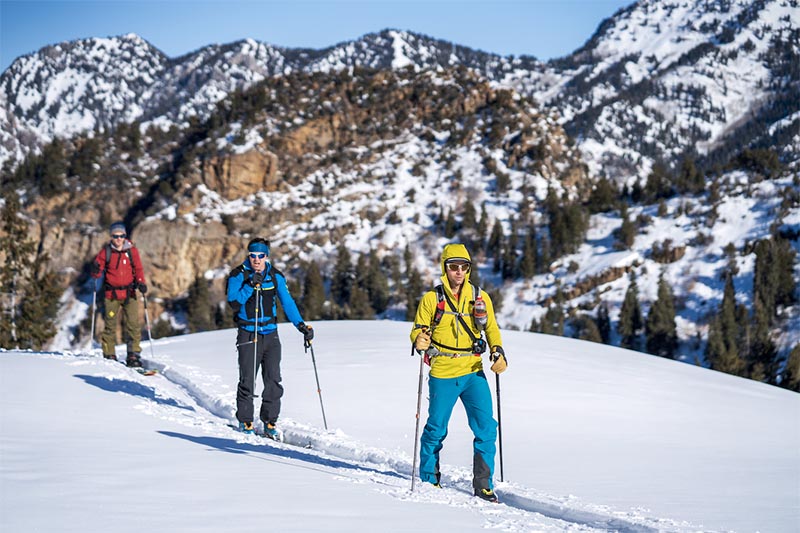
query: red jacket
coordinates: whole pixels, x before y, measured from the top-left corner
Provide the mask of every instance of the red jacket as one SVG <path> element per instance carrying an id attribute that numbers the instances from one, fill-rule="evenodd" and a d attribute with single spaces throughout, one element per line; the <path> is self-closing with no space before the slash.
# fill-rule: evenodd
<path id="1" fill-rule="evenodd" d="M 93 261 L 99 266 L 99 272 L 92 277 L 99 278 L 105 273 L 105 298 L 123 300 L 134 295 L 135 283 L 145 283 L 145 279 L 141 259 L 138 251 L 130 241 L 126 239 L 121 250 L 116 250 L 110 243 L 103 247 Z M 106 262 L 106 257 L 110 258 Z"/>

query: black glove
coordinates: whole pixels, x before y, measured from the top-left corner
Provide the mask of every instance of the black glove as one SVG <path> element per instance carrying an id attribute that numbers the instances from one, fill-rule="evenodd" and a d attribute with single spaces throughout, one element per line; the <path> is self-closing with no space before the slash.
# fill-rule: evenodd
<path id="1" fill-rule="evenodd" d="M 147 287 L 145 283 L 143 282 L 138 282 L 137 287 L 140 292 L 144 295 L 147 291 Z"/>
<path id="2" fill-rule="evenodd" d="M 101 271 L 100 265 L 96 262 L 92 262 L 90 269 L 92 276 L 97 276 Z"/>
<path id="3" fill-rule="evenodd" d="M 263 282 L 264 278 L 264 272 L 262 271 L 257 271 L 253 273 L 252 278 L 252 284 L 254 287 L 259 285 Z"/>
<path id="4" fill-rule="evenodd" d="M 304 340 L 307 342 L 311 341 L 314 337 L 314 332 L 312 327 L 302 322 L 297 326 L 298 331 L 304 335 Z"/>

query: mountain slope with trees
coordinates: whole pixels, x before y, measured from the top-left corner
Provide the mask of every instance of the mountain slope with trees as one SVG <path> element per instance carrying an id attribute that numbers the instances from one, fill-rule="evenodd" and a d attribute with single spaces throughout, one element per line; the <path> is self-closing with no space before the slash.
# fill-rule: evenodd
<path id="1" fill-rule="evenodd" d="M 124 219 L 142 252 L 151 286 L 156 336 L 230 326 L 223 299 L 224 275 L 242 259 L 242 244 L 253 235 L 265 235 L 273 242 L 273 262 L 287 274 L 308 318 L 409 318 L 419 296 L 438 276 L 438 255 L 444 242 L 466 242 L 477 261 L 472 278 L 493 294 L 502 328 L 560 334 L 625 346 L 796 389 L 800 323 L 797 299 L 800 190 L 793 152 L 796 142 L 781 132 L 794 127 L 796 108 L 760 125 L 755 137 L 736 137 L 730 112 L 710 113 L 668 88 L 678 73 L 686 80 L 712 79 L 738 95 L 748 88 L 736 80 L 742 64 L 762 61 L 760 103 L 776 102 L 796 85 L 793 70 L 774 70 L 773 53 L 791 62 L 796 53 L 790 1 L 737 2 L 682 4 L 639 2 L 606 21 L 585 47 L 569 58 L 543 65 L 530 58 L 502 58 L 417 35 L 389 30 L 319 51 L 278 49 L 249 40 L 205 49 L 171 60 L 137 36 L 76 41 L 20 58 L 2 76 L 3 209 L 25 224 L 33 248 L 23 252 L 41 284 L 45 271 L 59 276 L 45 285 L 74 290 L 87 318 L 79 325 L 61 324 L 60 338 L 78 344 L 86 340 L 91 284 L 86 275 L 87 262 L 105 241 L 109 222 Z M 632 42 L 648 42 L 661 34 L 661 67 L 647 70 L 623 53 Z M 80 83 L 62 83 L 62 104 L 45 106 L 40 94 L 53 82 L 91 78 L 98 62 L 108 62 L 79 98 Z M 717 68 L 711 64 L 760 28 L 761 40 Z M 645 121 L 677 135 L 672 141 L 636 124 L 649 113 L 670 108 L 673 123 L 656 114 Z M 741 98 L 700 100 L 741 110 Z M 695 119 L 694 138 L 672 125 Z M 623 114 L 612 120 L 614 108 L 636 110 L 636 121 Z M 754 140 L 766 130 L 772 131 L 768 147 Z M 733 41 L 719 40 L 726 27 L 733 27 Z M 727 149 L 711 164 L 712 146 Z M 599 139 L 608 150 L 595 151 Z"/>

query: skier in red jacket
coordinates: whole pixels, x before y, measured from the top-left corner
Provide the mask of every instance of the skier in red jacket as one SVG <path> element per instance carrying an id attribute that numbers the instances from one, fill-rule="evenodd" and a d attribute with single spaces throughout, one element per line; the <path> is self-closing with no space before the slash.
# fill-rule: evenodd
<path id="1" fill-rule="evenodd" d="M 124 222 L 114 222 L 110 227 L 111 240 L 96 256 L 92 265 L 92 277 L 99 278 L 105 274 L 104 317 L 105 324 L 101 339 L 103 354 L 105 358 L 116 360 L 115 346 L 118 315 L 123 314 L 124 336 L 127 343 L 127 355 L 126 362 L 129 367 L 141 367 L 140 348 L 141 335 L 136 288 L 144 295 L 147 291 L 142 264 L 138 250 L 128 238 Z"/>

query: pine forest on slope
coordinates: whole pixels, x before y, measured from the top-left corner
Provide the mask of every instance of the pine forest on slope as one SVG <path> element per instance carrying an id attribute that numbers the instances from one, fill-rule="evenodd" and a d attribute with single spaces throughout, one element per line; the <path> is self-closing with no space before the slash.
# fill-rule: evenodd
<path id="1" fill-rule="evenodd" d="M 797 177 L 798 131 L 798 9 L 792 1 L 686 3 L 641 1 L 604 22 L 585 46 L 567 58 L 543 64 L 532 58 L 502 58 L 411 33 L 389 30 L 319 51 L 281 49 L 250 41 L 208 47 L 172 60 L 135 35 L 61 43 L 17 60 L 0 78 L 5 251 L 27 242 L 31 247 L 4 264 L 3 292 L 9 292 L 14 268 L 26 274 L 17 283 L 18 307 L 47 286 L 46 301 L 54 301 L 53 287 L 68 288 L 60 307 L 85 306 L 92 286 L 85 274 L 87 261 L 105 241 L 108 222 L 123 218 L 133 233 L 153 283 L 158 335 L 228 326 L 222 299 L 223 275 L 239 260 L 244 239 L 265 232 L 273 242 L 275 264 L 291 275 L 308 318 L 404 318 L 436 276 L 436 262 L 443 242 L 465 241 L 479 260 L 481 282 L 501 304 L 500 323 L 506 329 L 531 329 L 626 346 L 797 389 L 800 369 L 797 299 L 800 184 Z M 38 327 L 34 345 L 42 346 L 55 331 L 46 327 L 58 308 L 40 305 L 26 327 Z M 55 344 L 70 345 L 85 340 L 89 316 L 80 324 L 59 323 Z M 57 74 L 75 79 L 58 102 L 47 106 L 40 96 Z M 738 114 L 751 93 L 761 95 L 746 114 Z M 1 345 L 10 346 L 8 324 L 4 319 Z M 29 227 L 19 227 L 15 210 L 20 209 Z M 108 67 L 98 79 L 98 55 Z"/>

